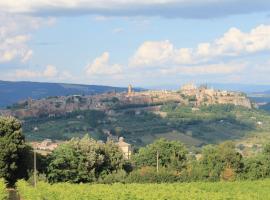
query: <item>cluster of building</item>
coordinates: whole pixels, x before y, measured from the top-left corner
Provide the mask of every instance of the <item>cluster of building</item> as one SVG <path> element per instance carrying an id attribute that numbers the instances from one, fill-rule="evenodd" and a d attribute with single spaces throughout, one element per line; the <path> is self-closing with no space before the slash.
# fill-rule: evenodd
<path id="1" fill-rule="evenodd" d="M 5 115 L 10 115 L 23 118 L 24 117 L 37 117 L 41 115 L 46 115 L 50 116 L 61 115 L 78 110 L 100 110 L 108 112 L 112 109 L 115 104 L 120 105 L 138 104 L 147 105 L 153 105 L 162 104 L 168 102 L 174 102 L 188 105 L 191 103 L 196 107 L 201 105 L 222 104 L 231 104 L 238 105 L 250 108 L 254 105 L 252 103 L 244 94 L 237 92 L 232 92 L 221 90 L 215 90 L 204 85 L 198 87 L 193 84 L 184 84 L 179 91 L 158 90 L 152 91 L 150 90 L 137 92 L 133 91 L 132 85 L 129 85 L 126 92 L 117 93 L 113 92 L 103 94 L 87 96 L 76 95 L 68 96 L 62 96 L 36 100 L 29 99 L 21 103 L 24 107 L 18 109 L 0 110 L 0 114 Z"/>
<path id="2" fill-rule="evenodd" d="M 39 153 L 43 154 L 47 154 L 51 152 L 57 148 L 61 143 L 62 142 L 54 142 L 50 139 L 46 139 L 41 142 L 32 142 L 30 143 L 33 149 L 38 151 Z"/>
<path id="3" fill-rule="evenodd" d="M 253 105 L 249 98 L 247 98 L 245 94 L 238 92 L 232 92 L 224 90 L 216 90 L 212 88 L 208 88 L 207 85 L 202 85 L 198 87 L 194 84 L 190 83 L 191 84 L 186 84 L 181 87 L 180 90 L 176 91 L 161 90 L 136 92 L 132 92 L 131 86 L 129 86 L 127 98 L 122 98 L 122 101 L 125 103 L 148 104 L 159 104 L 170 102 L 180 103 L 184 105 L 188 105 L 192 104 L 193 106 L 198 107 L 202 105 L 223 104 L 232 104 L 241 106 L 249 108 L 253 108 Z"/>
<path id="4" fill-rule="evenodd" d="M 54 142 L 50 139 L 46 139 L 41 142 L 31 142 L 31 146 L 37 151 L 42 154 L 48 154 L 50 153 L 58 147 L 62 142 Z M 120 149 L 123 153 L 123 154 L 126 159 L 130 159 L 132 151 L 131 145 L 130 144 L 125 142 L 123 137 L 119 137 L 119 138 L 116 136 L 106 139 L 109 141 L 113 141 Z"/>
<path id="5" fill-rule="evenodd" d="M 203 105 L 222 104 L 232 104 L 249 108 L 251 108 L 254 106 L 250 100 L 250 99 L 246 97 L 246 95 L 240 92 L 234 92 L 223 90 L 216 90 L 212 88 L 208 88 L 207 85 L 202 85 L 198 87 L 194 84 L 190 83 L 191 84 L 186 84 L 182 86 L 180 90 L 181 94 L 185 95 L 186 96 L 190 96 L 194 97 L 196 107 L 197 106 Z"/>

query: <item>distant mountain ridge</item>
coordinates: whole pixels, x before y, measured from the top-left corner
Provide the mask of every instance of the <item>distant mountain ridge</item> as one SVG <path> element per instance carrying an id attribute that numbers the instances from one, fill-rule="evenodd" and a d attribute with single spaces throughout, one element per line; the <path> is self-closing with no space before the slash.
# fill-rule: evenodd
<path id="1" fill-rule="evenodd" d="M 51 96 L 56 96 L 77 95 L 86 95 L 99 94 L 107 92 L 114 92 L 112 91 L 120 92 L 128 90 L 123 87 L 117 87 L 97 85 L 89 85 L 75 84 L 53 83 L 29 82 L 25 81 L 21 82 L 0 81 L 0 106 L 2 108 L 15 103 L 22 100 L 29 99 L 27 98 L 38 99 L 43 98 Z"/>
<path id="2" fill-rule="evenodd" d="M 263 93 L 265 94 L 269 94 L 270 96 L 270 90 L 268 90 Z"/>
<path id="3" fill-rule="evenodd" d="M 250 84 L 234 83 L 224 83 L 206 82 L 202 82 L 200 83 L 196 83 L 196 85 L 206 85 L 210 88 L 225 90 L 230 91 L 235 91 L 244 92 L 248 94 L 257 93 L 266 93 L 270 94 L 270 83 L 268 86 L 267 84 L 263 85 Z M 175 84 L 168 85 L 150 86 L 146 87 L 152 89 L 157 90 L 166 89 L 173 90 L 177 90 L 179 89 L 179 85 L 184 85 L 182 84 L 179 83 Z"/>

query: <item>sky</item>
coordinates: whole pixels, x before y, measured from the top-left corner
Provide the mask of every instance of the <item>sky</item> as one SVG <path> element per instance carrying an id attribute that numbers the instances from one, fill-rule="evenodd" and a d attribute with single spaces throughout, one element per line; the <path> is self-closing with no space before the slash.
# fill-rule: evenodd
<path id="1" fill-rule="evenodd" d="M 138 87 L 152 87 L 175 86 L 188 82 L 201 83 L 225 83 L 266 85 L 270 83 L 270 0 L 132 0 L 4 0 L 0 0 L 0 80 L 52 82 L 121 86 L 131 84 Z"/>

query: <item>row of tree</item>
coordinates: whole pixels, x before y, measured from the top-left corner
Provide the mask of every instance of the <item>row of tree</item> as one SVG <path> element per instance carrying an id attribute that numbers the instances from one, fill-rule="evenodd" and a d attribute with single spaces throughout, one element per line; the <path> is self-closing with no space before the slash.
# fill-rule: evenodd
<path id="1" fill-rule="evenodd" d="M 40 176 L 52 183 L 61 182 L 83 183 L 94 182 L 108 183 L 117 182 L 163 182 L 186 181 L 212 181 L 225 180 L 248 179 L 257 179 L 270 177 L 270 145 L 266 145 L 263 152 L 254 157 L 246 158 L 236 151 L 233 142 L 227 142 L 217 145 L 209 145 L 204 147 L 198 155 L 190 153 L 184 145 L 178 141 L 169 141 L 164 139 L 160 139 L 149 145 L 140 149 L 132 156 L 131 160 L 126 160 L 118 146 L 112 142 L 104 143 L 96 141 L 88 136 L 86 136 L 81 139 L 75 138 L 61 145 L 46 157 L 38 155 L 38 169 Z M 6 118 L 0 117 L 0 177 L 5 178 L 9 185 L 13 185 L 17 180 L 22 178 L 29 179 L 33 173 L 33 150 L 26 144 L 21 128 L 21 123 L 13 118 Z"/>

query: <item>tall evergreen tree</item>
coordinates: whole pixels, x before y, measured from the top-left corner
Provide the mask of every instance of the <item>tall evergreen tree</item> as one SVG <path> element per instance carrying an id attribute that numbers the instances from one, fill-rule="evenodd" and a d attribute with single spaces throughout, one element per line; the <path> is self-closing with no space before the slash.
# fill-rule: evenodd
<path id="1" fill-rule="evenodd" d="M 0 117 L 0 150 L 1 148 L 0 155 L 0 177 L 5 179 L 9 185 L 13 185 L 17 179 L 22 178 L 27 175 L 26 165 L 23 158 L 27 150 L 25 143 L 25 139 L 22 133 L 21 124 L 18 120 L 12 117 Z"/>

